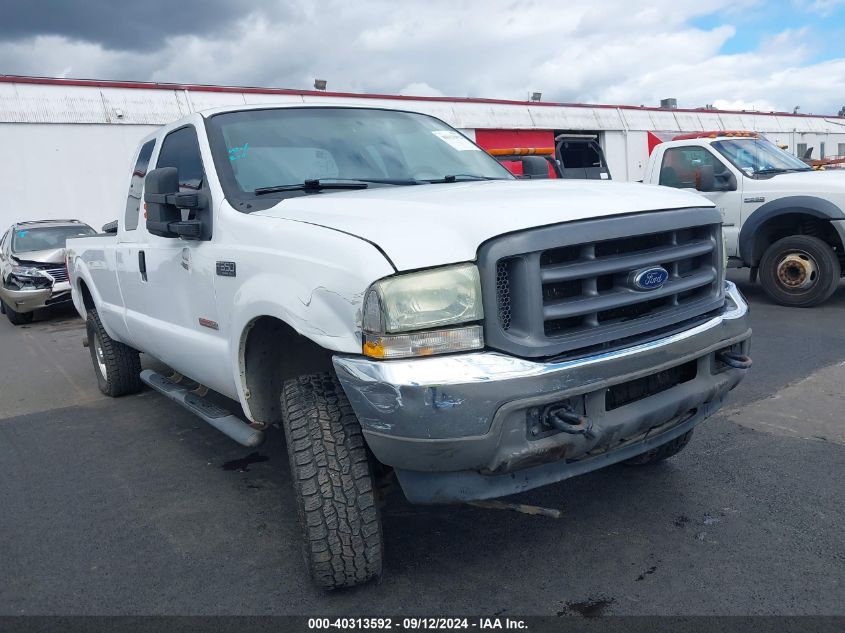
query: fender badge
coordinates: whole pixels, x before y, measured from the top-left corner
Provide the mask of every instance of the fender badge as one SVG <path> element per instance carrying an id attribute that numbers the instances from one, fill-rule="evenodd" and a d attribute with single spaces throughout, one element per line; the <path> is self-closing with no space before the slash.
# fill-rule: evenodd
<path id="1" fill-rule="evenodd" d="M 215 330 L 219 330 L 219 324 L 215 321 L 201 317 L 198 319 L 199 325 Z"/>
<path id="2" fill-rule="evenodd" d="M 236 262 L 220 261 L 216 261 L 216 273 L 218 276 L 231 277 L 236 277 Z"/>
<path id="3" fill-rule="evenodd" d="M 655 290 L 663 286 L 668 279 L 669 275 L 668 271 L 664 268 L 660 266 L 651 267 L 634 271 L 629 274 L 628 283 L 635 290 L 642 290 L 646 291 Z"/>

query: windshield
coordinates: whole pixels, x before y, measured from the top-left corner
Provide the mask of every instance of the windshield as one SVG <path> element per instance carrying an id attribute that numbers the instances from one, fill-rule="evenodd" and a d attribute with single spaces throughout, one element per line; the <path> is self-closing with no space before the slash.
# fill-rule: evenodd
<path id="1" fill-rule="evenodd" d="M 74 225 L 31 228 L 27 227 L 21 227 L 14 231 L 11 249 L 13 253 L 19 253 L 60 249 L 65 247 L 67 238 L 95 235 L 95 231 L 86 224 L 75 224 Z"/>
<path id="2" fill-rule="evenodd" d="M 807 171 L 812 169 L 799 159 L 782 150 L 772 143 L 764 139 L 756 138 L 747 138 L 716 141 L 712 143 L 713 147 L 727 158 L 736 166 L 747 174 L 768 173 L 774 173 L 790 171 Z"/>
<path id="3" fill-rule="evenodd" d="M 437 180 L 488 179 L 513 179 L 512 175 L 494 159 L 457 131 L 434 118 L 417 113 L 361 108 L 321 108 L 283 108 L 233 112 L 212 116 L 209 122 L 209 133 L 219 176 L 229 198 L 254 199 L 256 191 L 317 180 L 321 182 L 362 181 L 371 186 L 413 185 Z M 267 197 L 275 198 L 336 190 L 312 187 L 305 191 L 271 191 Z"/>

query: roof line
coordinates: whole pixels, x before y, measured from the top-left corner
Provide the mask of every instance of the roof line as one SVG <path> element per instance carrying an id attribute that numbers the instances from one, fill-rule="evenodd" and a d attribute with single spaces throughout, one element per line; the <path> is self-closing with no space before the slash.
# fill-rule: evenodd
<path id="1" fill-rule="evenodd" d="M 410 101 L 443 102 L 530 106 L 535 107 L 567 107 L 612 109 L 665 112 L 742 114 L 758 116 L 779 116 L 813 118 L 845 118 L 841 116 L 783 112 L 766 112 L 742 110 L 712 110 L 701 108 L 667 108 L 613 104 L 602 104 L 524 101 L 501 99 L 461 97 L 394 95 L 371 93 L 329 92 L 325 91 L 243 86 L 221 86 L 215 85 L 84 79 L 5 75 L 0 75 L 0 83 L 10 83 L 115 88 L 194 91 L 198 92 L 264 94 L 399 100 Z"/>

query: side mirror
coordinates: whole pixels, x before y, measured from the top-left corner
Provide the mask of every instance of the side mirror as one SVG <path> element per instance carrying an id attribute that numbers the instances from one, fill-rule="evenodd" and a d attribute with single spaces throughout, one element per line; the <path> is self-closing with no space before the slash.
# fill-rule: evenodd
<path id="1" fill-rule="evenodd" d="M 735 174 L 727 170 L 725 176 L 721 177 L 722 182 L 719 187 L 719 190 L 724 191 L 737 191 L 737 180 Z"/>
<path id="2" fill-rule="evenodd" d="M 151 234 L 168 238 L 200 239 L 202 234 L 202 221 L 197 219 L 183 220 L 181 209 L 196 210 L 206 208 L 202 193 L 179 193 L 178 170 L 172 166 L 150 170 L 145 177 L 144 199 L 146 204 L 146 227 Z"/>
<path id="3" fill-rule="evenodd" d="M 714 169 L 712 165 L 702 165 L 698 170 L 696 174 L 697 190 L 703 192 L 712 192 L 717 190 L 716 186 Z"/>
<path id="4" fill-rule="evenodd" d="M 118 231 L 118 220 L 114 220 L 103 225 L 101 229 L 102 233 L 109 234 L 116 234 Z"/>

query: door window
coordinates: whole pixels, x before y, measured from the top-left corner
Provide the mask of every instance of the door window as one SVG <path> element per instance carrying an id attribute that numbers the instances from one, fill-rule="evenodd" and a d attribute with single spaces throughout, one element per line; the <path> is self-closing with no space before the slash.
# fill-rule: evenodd
<path id="1" fill-rule="evenodd" d="M 703 147 L 692 146 L 672 148 L 665 150 L 658 184 L 676 188 L 688 188 L 699 189 L 701 166 L 713 166 L 715 176 L 726 174 L 728 170 L 723 163 L 716 158 L 713 154 Z"/>
<path id="2" fill-rule="evenodd" d="M 180 191 L 189 191 L 196 192 L 202 188 L 204 179 L 203 167 L 195 129 L 191 126 L 186 126 L 172 132 L 165 137 L 156 164 L 156 168 L 169 167 L 175 167 L 178 171 Z"/>
<path id="3" fill-rule="evenodd" d="M 124 230 L 129 231 L 137 229 L 138 224 L 142 190 L 144 180 L 155 143 L 155 141 L 151 140 L 143 145 L 140 151 L 131 176 L 129 190 L 127 198 L 124 222 Z"/>

